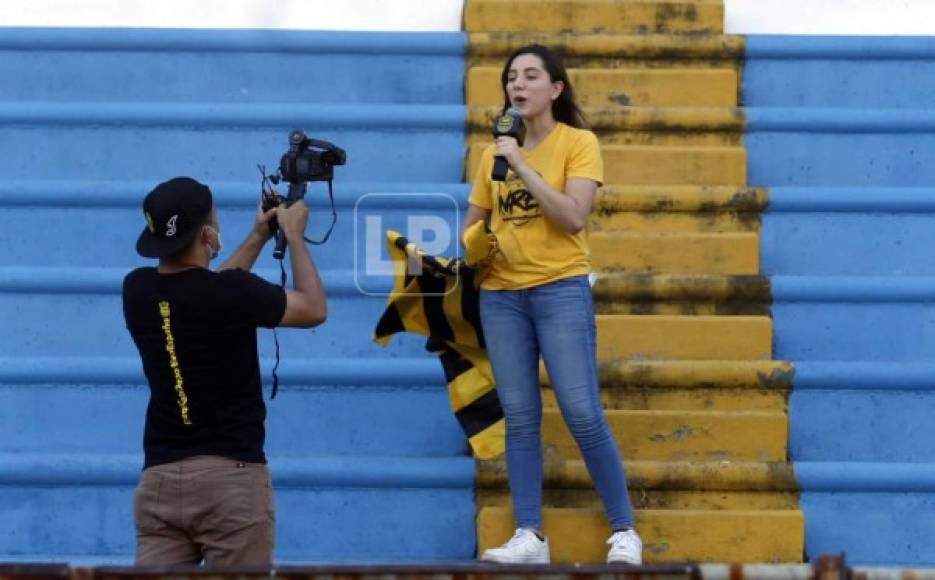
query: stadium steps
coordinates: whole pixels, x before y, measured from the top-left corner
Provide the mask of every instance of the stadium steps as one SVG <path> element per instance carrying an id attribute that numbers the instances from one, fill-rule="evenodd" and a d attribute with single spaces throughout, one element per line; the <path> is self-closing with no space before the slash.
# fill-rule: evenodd
<path id="1" fill-rule="evenodd" d="M 601 141 L 606 177 L 590 220 L 592 254 L 597 276 L 595 292 L 602 405 L 624 460 L 646 562 L 704 561 L 797 562 L 802 560 L 805 528 L 787 448 L 789 426 L 786 403 L 792 375 L 790 364 L 773 360 L 769 281 L 760 276 L 760 215 L 766 205 L 766 192 L 747 187 L 747 157 L 742 141 L 746 119 L 737 107 L 743 40 L 723 35 L 723 3 L 717 0 L 660 2 L 596 0 L 517 3 L 514 9 L 496 0 L 468 0 L 464 21 L 469 37 L 466 97 L 469 110 L 465 176 L 471 178 L 503 99 L 498 73 L 507 55 L 520 46 L 538 41 L 562 53 L 588 120 Z M 553 562 L 601 562 L 606 556 L 607 524 L 573 441 L 564 426 L 543 371 L 545 482 L 544 529 L 550 537 Z M 502 543 L 513 532 L 509 495 L 503 462 L 478 463 L 478 549 Z"/>

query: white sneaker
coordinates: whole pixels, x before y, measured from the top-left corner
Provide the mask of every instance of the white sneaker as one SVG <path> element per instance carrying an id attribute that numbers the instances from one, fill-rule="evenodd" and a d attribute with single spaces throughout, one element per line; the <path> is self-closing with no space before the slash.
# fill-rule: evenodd
<path id="1" fill-rule="evenodd" d="M 607 563 L 622 563 L 634 565 L 642 565 L 642 543 L 641 539 L 634 529 L 630 529 L 625 531 L 615 532 L 606 542 L 611 546 L 607 558 Z"/>
<path id="2" fill-rule="evenodd" d="M 539 538 L 533 531 L 527 528 L 518 528 L 511 539 L 502 546 L 485 550 L 480 560 L 487 562 L 521 564 L 550 564 L 548 540 Z"/>

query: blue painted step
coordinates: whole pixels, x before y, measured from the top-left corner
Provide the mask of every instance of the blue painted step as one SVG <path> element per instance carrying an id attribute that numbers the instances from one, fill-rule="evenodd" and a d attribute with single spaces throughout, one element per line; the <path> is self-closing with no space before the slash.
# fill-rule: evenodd
<path id="1" fill-rule="evenodd" d="M 277 525 L 275 559 L 280 562 L 390 562 L 470 559 L 474 550 L 473 511 L 473 462 L 470 458 L 424 459 L 387 456 L 367 458 L 331 456 L 299 459 L 282 458 L 271 461 L 270 467 L 276 495 Z M 6 518 L 0 537 L 4 560 L 119 562 L 133 561 L 132 491 L 143 459 L 139 455 L 107 454 L 61 455 L 3 454 L 0 460 L 7 468 L 0 473 L 0 507 Z"/>
<path id="2" fill-rule="evenodd" d="M 465 107 L 456 105 L 409 106 L 403 105 L 223 105 L 208 103 L 176 104 L 93 104 L 17 102 L 0 104 L 0 171 L 8 179 L 149 180 L 187 174 L 205 181 L 251 181 L 257 178 L 257 163 L 274 169 L 287 147 L 286 139 L 289 129 L 302 126 L 311 137 L 332 141 L 347 150 L 348 164 L 335 172 L 341 181 L 412 181 L 453 183 L 461 180 L 464 145 Z"/>
<path id="3" fill-rule="evenodd" d="M 934 561 L 928 548 L 935 539 L 935 527 L 925 515 L 931 513 L 935 505 L 935 469 L 932 463 L 901 462 L 896 461 L 880 462 L 844 461 L 804 461 L 793 464 L 800 489 L 800 504 L 806 515 L 806 551 L 812 558 L 848 546 L 848 560 L 865 565 L 902 565 L 930 566 Z M 871 538 L 866 535 L 868 529 L 875 530 Z"/>
<path id="4" fill-rule="evenodd" d="M 0 77 L 14 81 L 0 84 L 0 101 L 47 100 L 66 102 L 126 101 L 147 102 L 182 102 L 203 101 L 236 103 L 351 104 L 461 104 L 463 100 L 463 57 L 466 39 L 459 33 L 378 33 L 241 30 L 102 29 L 60 29 L 0 28 Z"/>
<path id="5" fill-rule="evenodd" d="M 747 128 L 744 140 L 748 161 L 748 183 L 763 186 L 823 186 L 828 187 L 857 186 L 861 187 L 878 186 L 919 187 L 935 183 L 935 164 L 931 153 L 935 148 L 935 111 L 923 109 L 770 108 L 755 106 L 747 109 Z"/>
<path id="6" fill-rule="evenodd" d="M 369 340 L 385 298 L 361 295 L 354 283 L 354 209 L 369 193 L 445 193 L 442 223 L 453 225 L 467 192 L 461 181 L 464 150 L 463 35 L 221 31 L 1 30 L 0 72 L 18 81 L 0 86 L 0 241 L 8 251 L 0 261 L 0 449 L 0 512 L 8 518 L 0 536 L 0 559 L 129 563 L 134 548 L 130 498 L 142 461 L 140 448 L 146 389 L 136 352 L 123 323 L 119 294 L 122 276 L 134 266 L 152 263 L 134 255 L 142 197 L 155 183 L 182 173 L 201 179 L 215 190 L 228 254 L 250 228 L 259 186 L 258 162 L 275 169 L 291 128 L 304 127 L 311 136 L 335 141 L 348 151 L 348 166 L 336 169 L 339 222 L 330 244 L 313 250 L 330 295 L 330 321 L 318 330 L 282 330 L 282 390 L 269 407 L 267 450 L 277 491 L 277 562 L 428 561 L 470 559 L 474 551 L 473 461 L 467 457 L 464 437 L 449 408 L 440 363 L 423 349 L 424 339 L 406 335 L 384 350 Z M 415 213 L 438 215 L 439 203 L 404 197 L 365 206 L 387 228 Z M 311 187 L 312 238 L 322 233 L 329 220 L 322 183 Z M 274 335 L 259 331 L 264 383 L 269 384 Z M 257 265 L 261 274 L 274 281 L 279 274 L 267 248 Z"/>
<path id="7" fill-rule="evenodd" d="M 72 294 L 59 291 L 52 293 L 38 293 L 30 291 L 0 292 L 0 310 L 6 322 L 0 330 L 0 340 L 6 356 L 138 356 L 124 324 L 119 289 L 119 277 L 114 277 L 113 293 Z M 329 321 L 314 330 L 286 329 L 277 332 L 284 356 L 301 358 L 354 357 L 375 358 L 431 356 L 424 351 L 425 338 L 413 335 L 399 337 L 386 349 L 371 341 L 372 332 L 384 308 L 385 298 L 359 296 L 348 275 L 348 292 L 342 295 L 333 291 L 329 301 Z M 272 356 L 273 335 L 271 330 L 260 329 L 261 354 Z"/>
<path id="8" fill-rule="evenodd" d="M 806 557 L 846 551 L 849 562 L 867 565 L 932 565 L 931 545 L 935 536 L 935 464 L 932 449 L 933 378 L 932 355 L 935 350 L 935 288 L 930 248 L 935 240 L 935 174 L 932 156 L 935 38 L 751 36 L 747 38 L 741 102 L 747 108 L 748 130 L 745 136 L 749 183 L 770 186 L 770 205 L 761 222 L 761 265 L 771 284 L 775 358 L 794 361 L 795 377 L 789 404 L 790 426 L 789 446 L 806 521 Z"/>
<path id="9" fill-rule="evenodd" d="M 842 276 L 930 276 L 935 274 L 935 262 L 929 259 L 930 249 L 935 243 L 935 187 L 864 187 L 769 187 L 769 205 L 762 217 L 761 242 L 761 266 L 763 273 L 771 275 Z"/>
<path id="10" fill-rule="evenodd" d="M 282 366 L 283 383 L 276 399 L 269 401 L 267 390 L 267 452 L 271 457 L 344 456 L 454 457 L 466 454 L 466 441 L 449 406 L 441 365 L 433 359 L 299 359 L 287 351 Z M 78 359 L 7 357 L 0 362 L 0 438 L 6 453 L 137 453 L 141 449 L 143 420 L 149 393 L 137 359 L 82 358 Z M 263 380 L 269 388 L 271 361 L 265 360 Z"/>
<path id="11" fill-rule="evenodd" d="M 66 181 L 58 182 L 0 181 L 0 239 L 4 240 L 5 254 L 0 260 L 0 266 L 45 266 L 130 268 L 151 263 L 135 254 L 136 237 L 144 226 L 141 206 L 143 197 L 158 181 L 118 184 Z M 386 261 L 384 230 L 391 228 L 415 238 L 421 227 L 427 231 L 422 237 L 436 245 L 436 235 L 446 234 L 444 248 L 432 253 L 455 255 L 461 252 L 456 238 L 469 187 L 454 183 L 354 183 L 339 178 L 335 186 L 337 224 L 327 244 L 311 248 L 317 266 L 322 269 L 357 269 L 363 276 L 366 272 L 367 242 Z M 215 194 L 224 246 L 218 265 L 231 253 L 252 228 L 259 194 L 259 176 L 255 182 L 209 184 Z M 311 184 L 307 198 L 312 210 L 308 235 L 311 239 L 321 239 L 332 220 L 326 185 Z M 271 257 L 272 245 L 261 254 L 257 267 L 278 268 Z M 56 232 L 55 236 L 39 235 L 35 232 Z M 442 221 L 446 231 L 435 232 Z"/>
<path id="12" fill-rule="evenodd" d="M 791 107 L 928 108 L 935 100 L 935 78 L 931 73 L 935 55 L 935 40 L 931 37 L 874 37 L 788 36 L 752 35 L 746 37 L 741 101 L 744 106 Z"/>

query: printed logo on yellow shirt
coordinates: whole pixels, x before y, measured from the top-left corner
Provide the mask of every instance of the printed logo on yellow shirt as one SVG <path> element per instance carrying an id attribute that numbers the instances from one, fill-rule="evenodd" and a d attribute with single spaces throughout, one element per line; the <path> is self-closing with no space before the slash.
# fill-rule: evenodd
<path id="1" fill-rule="evenodd" d="M 501 220 L 514 226 L 521 226 L 543 217 L 538 202 L 528 190 L 526 184 L 510 169 L 504 182 L 499 185 L 497 195 L 497 208 Z"/>

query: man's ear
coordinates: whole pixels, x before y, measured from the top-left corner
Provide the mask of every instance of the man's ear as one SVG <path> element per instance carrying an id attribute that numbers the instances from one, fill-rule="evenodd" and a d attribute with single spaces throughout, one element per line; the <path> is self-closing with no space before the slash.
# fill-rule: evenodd
<path id="1" fill-rule="evenodd" d="M 201 227 L 201 230 L 199 234 L 199 238 L 202 244 L 210 244 L 210 234 L 208 230 L 211 224 L 206 224 Z"/>

